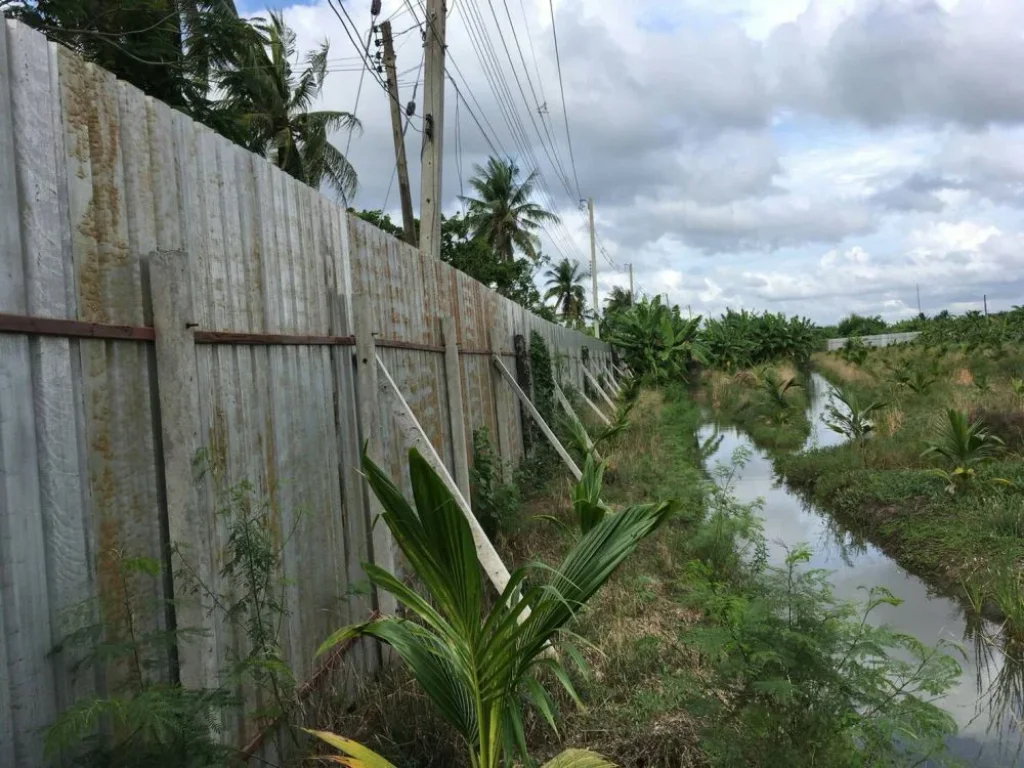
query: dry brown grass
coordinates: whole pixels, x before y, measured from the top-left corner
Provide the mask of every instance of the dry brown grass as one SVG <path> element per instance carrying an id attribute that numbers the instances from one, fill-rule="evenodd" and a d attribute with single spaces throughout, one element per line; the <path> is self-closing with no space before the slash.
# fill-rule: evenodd
<path id="1" fill-rule="evenodd" d="M 841 358 L 825 353 L 816 353 L 811 357 L 816 368 L 829 372 L 833 378 L 838 378 L 841 382 L 862 383 L 867 384 L 875 380 L 871 373 L 859 366 L 847 362 Z"/>
<path id="2" fill-rule="evenodd" d="M 798 372 L 795 366 L 789 361 L 784 361 L 773 365 L 778 376 L 782 379 L 794 379 L 798 377 Z"/>
<path id="3" fill-rule="evenodd" d="M 952 377 L 952 381 L 955 385 L 967 387 L 973 385 L 974 379 L 969 369 L 965 367 L 961 367 L 954 370 Z"/>
<path id="4" fill-rule="evenodd" d="M 896 433 L 903 426 L 904 420 L 904 413 L 902 409 L 896 406 L 890 406 L 883 411 L 882 430 L 883 434 L 890 437 Z"/>

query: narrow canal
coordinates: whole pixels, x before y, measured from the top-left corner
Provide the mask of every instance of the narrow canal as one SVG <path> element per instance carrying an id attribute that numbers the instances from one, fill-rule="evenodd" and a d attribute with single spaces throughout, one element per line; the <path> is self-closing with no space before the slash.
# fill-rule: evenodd
<path id="1" fill-rule="evenodd" d="M 939 593 L 923 581 L 905 570 L 878 548 L 859 539 L 826 514 L 809 505 L 777 479 L 770 454 L 757 448 L 749 437 L 740 430 L 708 424 L 699 431 L 702 441 L 720 434 L 722 442 L 706 461 L 709 469 L 720 463 L 729 464 L 737 448 L 750 451 L 749 461 L 732 477 L 732 491 L 739 501 L 749 503 L 761 499 L 764 530 L 771 563 L 782 565 L 788 548 L 803 543 L 812 547 L 814 553 L 808 567 L 828 569 L 837 598 L 862 602 L 865 587 L 884 586 L 903 601 L 899 607 L 882 606 L 872 614 L 873 620 L 932 644 L 941 639 L 960 644 L 964 655 L 958 659 L 964 669 L 958 685 L 937 703 L 954 716 L 960 732 L 949 744 L 949 751 L 967 764 L 986 768 L 1024 766 L 1024 745 L 1021 722 L 1024 717 L 1024 663 L 1010 661 L 1002 651 L 998 625 L 968 620 L 961 602 Z M 811 433 L 804 448 L 833 446 L 845 439 L 825 426 L 823 419 L 832 389 L 830 383 L 813 373 L 809 384 Z"/>

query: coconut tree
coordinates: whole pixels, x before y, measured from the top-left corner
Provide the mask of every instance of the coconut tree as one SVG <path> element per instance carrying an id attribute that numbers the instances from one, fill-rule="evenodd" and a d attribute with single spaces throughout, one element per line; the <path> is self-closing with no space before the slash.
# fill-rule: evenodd
<path id="1" fill-rule="evenodd" d="M 610 315 L 633 306 L 634 300 L 632 294 L 627 290 L 616 285 L 605 300 L 606 306 L 605 314 Z"/>
<path id="2" fill-rule="evenodd" d="M 612 514 L 595 514 L 588 518 L 588 527 L 557 566 L 532 569 L 517 568 L 498 599 L 487 599 L 470 527 L 444 483 L 414 448 L 409 460 L 412 505 L 387 475 L 365 455 L 362 464 L 367 481 L 382 505 L 382 517 L 416 575 L 422 592 L 372 563 L 363 564 L 368 578 L 377 588 L 391 593 L 405 609 L 405 615 L 379 618 L 338 630 L 321 646 L 320 654 L 354 638 L 372 637 L 392 647 L 439 713 L 462 738 L 473 768 L 494 768 L 509 764 L 514 755 L 525 756 L 526 747 L 522 717 L 522 701 L 530 700 L 552 727 L 555 723 L 554 705 L 541 680 L 561 683 L 573 700 L 580 701 L 559 658 L 580 658 L 577 651 L 563 644 L 567 627 L 638 544 L 667 520 L 674 506 L 666 502 L 630 506 Z M 342 764 L 391 768 L 391 764 L 357 743 L 329 733 L 312 732 L 348 756 L 333 760 Z M 610 763 L 587 751 L 569 750 L 547 764 L 549 768 L 608 767 Z"/>
<path id="3" fill-rule="evenodd" d="M 554 308 L 567 323 L 577 323 L 582 322 L 585 308 L 585 290 L 581 281 L 589 277 L 589 273 L 583 271 L 578 262 L 565 258 L 545 271 L 546 284 L 545 301 L 555 299 Z"/>
<path id="4" fill-rule="evenodd" d="M 347 198 L 355 194 L 357 174 L 343 153 L 330 142 L 328 137 L 331 132 L 360 127 L 357 118 L 350 113 L 335 111 L 311 111 L 311 107 L 321 92 L 327 72 L 329 44 L 325 41 L 306 57 L 304 69 L 297 73 L 293 68 L 296 58 L 295 35 L 278 13 L 271 13 L 269 22 L 262 25 L 265 42 L 251 46 L 240 58 L 238 66 L 222 74 L 220 84 L 225 94 L 222 107 L 241 124 L 247 148 L 266 157 L 291 175 L 314 187 L 327 184 Z"/>
<path id="5" fill-rule="evenodd" d="M 539 256 L 539 242 L 538 233 L 544 224 L 558 222 L 558 217 L 532 201 L 533 187 L 538 174 L 535 170 L 522 179 L 517 165 L 511 161 L 490 157 L 485 168 L 477 164 L 474 168 L 475 175 L 468 182 L 476 193 L 476 197 L 467 196 L 462 198 L 468 205 L 467 218 L 474 236 L 486 242 L 499 259 L 513 261 L 516 249 L 535 262 Z"/>
<path id="6" fill-rule="evenodd" d="M 233 0 L 119 0 L 115 3 L 101 0 L 35 0 L 31 2 L 8 2 L 0 0 L 0 11 L 29 25 L 156 99 L 166 103 L 215 129 L 234 141 L 240 140 L 234 130 L 237 126 L 221 120 L 227 113 L 217 108 L 214 98 L 218 72 L 237 65 L 240 55 L 260 39 L 258 29 L 239 16 Z"/>
<path id="7" fill-rule="evenodd" d="M 949 408 L 935 422 L 932 428 L 932 438 L 926 442 L 926 450 L 921 454 L 923 458 L 936 457 L 947 463 L 948 469 L 933 469 L 928 472 L 946 480 L 948 492 L 955 493 L 958 487 L 973 479 L 978 467 L 995 459 L 1004 447 L 1003 441 L 989 430 L 981 420 L 971 420 L 967 412 Z"/>

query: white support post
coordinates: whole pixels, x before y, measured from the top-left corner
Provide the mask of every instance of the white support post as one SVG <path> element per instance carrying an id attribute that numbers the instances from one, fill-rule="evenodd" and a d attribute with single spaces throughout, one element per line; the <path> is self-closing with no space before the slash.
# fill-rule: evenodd
<path id="1" fill-rule="evenodd" d="M 571 457 L 552 431 L 536 408 L 497 355 L 492 355 L 492 362 L 509 384 L 527 411 L 539 426 L 542 432 L 565 463 L 577 481 L 582 480 L 582 473 Z"/>
<path id="2" fill-rule="evenodd" d="M 559 403 L 568 416 L 581 428 L 583 434 L 586 438 L 586 448 L 594 457 L 598 461 L 602 461 L 601 457 L 588 434 L 585 426 L 578 416 L 570 403 L 557 383 L 554 383 L 554 392 Z"/>
<path id="3" fill-rule="evenodd" d="M 616 396 L 621 396 L 622 390 L 621 386 L 614 373 L 609 362 L 605 358 L 602 362 L 602 369 Z"/>
<path id="4" fill-rule="evenodd" d="M 586 402 L 605 425 L 610 426 L 611 424 L 611 420 L 604 413 L 584 392 L 580 391 L 579 394 L 582 399 Z"/>
<path id="5" fill-rule="evenodd" d="M 586 377 L 594 388 L 602 397 L 612 410 L 613 414 L 616 409 L 615 403 L 602 387 L 596 377 L 585 364 L 582 368 Z"/>
<path id="6" fill-rule="evenodd" d="M 419 423 L 410 407 L 382 361 L 377 357 L 377 365 L 386 385 L 393 394 L 392 413 L 406 441 L 416 447 L 439 476 L 453 497 L 470 526 L 480 564 L 498 592 L 502 594 L 510 579 L 510 574 L 474 515 L 468 501 L 461 491 Z M 528 611 L 521 617 L 522 621 L 529 615 Z"/>
<path id="7" fill-rule="evenodd" d="M 379 405 L 379 386 L 375 364 L 376 354 L 374 321 L 368 296 L 364 294 L 357 294 L 354 299 L 359 421 L 366 452 L 371 459 L 379 465 L 383 465 L 384 461 Z M 383 510 L 374 493 L 366 486 L 366 510 L 372 529 L 372 562 L 390 573 L 395 573 L 395 558 L 393 538 L 390 531 L 380 518 Z M 379 588 L 376 592 L 377 610 L 384 615 L 393 615 L 397 610 L 397 600 L 389 593 Z"/>
<path id="8" fill-rule="evenodd" d="M 468 450 L 462 387 L 461 364 L 454 318 L 446 317 L 441 320 L 445 347 L 445 373 L 453 448 L 453 459 L 456 481 L 465 499 L 471 500 Z"/>

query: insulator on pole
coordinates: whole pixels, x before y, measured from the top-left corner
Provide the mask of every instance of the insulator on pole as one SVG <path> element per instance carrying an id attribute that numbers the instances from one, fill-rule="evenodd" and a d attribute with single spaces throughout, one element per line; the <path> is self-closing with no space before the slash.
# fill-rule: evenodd
<path id="1" fill-rule="evenodd" d="M 406 114 L 409 118 L 415 114 L 416 104 L 414 100 L 410 100 L 406 107 Z"/>
<path id="2" fill-rule="evenodd" d="M 381 11 L 382 5 L 382 0 L 372 0 L 371 5 L 371 15 L 375 17 L 379 15 Z"/>

